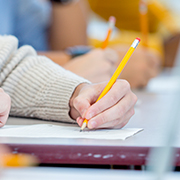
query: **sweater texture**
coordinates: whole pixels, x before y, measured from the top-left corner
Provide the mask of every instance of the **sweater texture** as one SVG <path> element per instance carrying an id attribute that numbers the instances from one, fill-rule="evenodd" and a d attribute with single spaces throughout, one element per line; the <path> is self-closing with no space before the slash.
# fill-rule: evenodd
<path id="1" fill-rule="evenodd" d="M 18 49 L 18 40 L 13 36 L 0 36 L 0 87 L 4 89 L 4 91 L 10 95 L 12 102 L 10 114 L 14 116 L 29 117 L 38 118 L 48 120 L 53 120 L 67 122 L 76 122 L 70 118 L 69 113 L 69 101 L 75 89 L 79 84 L 84 83 L 90 83 L 87 80 L 76 75 L 71 72 L 64 69 L 58 65 L 53 62 L 45 56 L 38 56 L 35 50 L 30 46 L 23 46 Z"/>

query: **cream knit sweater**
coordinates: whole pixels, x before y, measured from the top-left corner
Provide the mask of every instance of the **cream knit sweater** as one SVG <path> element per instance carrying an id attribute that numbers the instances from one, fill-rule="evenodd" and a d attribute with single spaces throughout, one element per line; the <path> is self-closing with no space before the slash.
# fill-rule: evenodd
<path id="1" fill-rule="evenodd" d="M 10 114 L 14 116 L 32 117 L 37 118 L 49 120 L 54 120 L 70 122 L 76 122 L 69 117 L 69 100 L 76 86 L 84 82 L 88 82 L 88 81 L 64 69 L 58 65 L 54 63 L 49 59 L 43 56 L 38 56 L 35 51 L 31 46 L 24 46 L 18 49 L 17 50 L 18 41 L 15 37 L 11 36 L 0 36 L 0 86 L 11 96 L 12 102 L 11 110 Z"/>

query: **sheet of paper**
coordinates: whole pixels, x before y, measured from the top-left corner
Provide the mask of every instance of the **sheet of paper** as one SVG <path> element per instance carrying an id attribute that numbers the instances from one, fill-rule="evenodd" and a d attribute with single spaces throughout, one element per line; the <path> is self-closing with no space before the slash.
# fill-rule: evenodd
<path id="1" fill-rule="evenodd" d="M 11 125 L 9 126 L 7 125 L 2 128 L 0 128 L 0 137 L 13 137 L 34 138 L 80 138 L 101 139 L 119 139 L 124 140 L 129 137 L 143 130 L 144 129 L 138 128 L 134 128 L 114 129 L 107 129 L 93 130 L 89 130 L 87 129 L 82 132 L 80 132 L 80 127 L 76 127 L 72 126 L 72 127 L 67 126 L 63 126 L 47 124 L 39 124 L 37 125 L 25 125 L 21 126 L 17 125 Z"/>

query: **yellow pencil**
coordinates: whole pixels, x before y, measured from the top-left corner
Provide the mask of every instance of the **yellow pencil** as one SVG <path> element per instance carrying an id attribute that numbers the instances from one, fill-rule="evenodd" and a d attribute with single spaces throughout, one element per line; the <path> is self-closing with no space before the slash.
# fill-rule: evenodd
<path id="1" fill-rule="evenodd" d="M 106 86 L 100 95 L 96 102 L 99 100 L 108 92 L 115 82 L 120 74 L 127 63 L 132 54 L 138 45 L 140 41 L 139 37 L 138 39 L 137 37 L 132 44 L 128 51 L 122 60 L 114 73 Z M 88 122 L 88 121 L 86 118 L 83 122 L 82 127 L 81 125 L 80 131 L 82 131 L 86 126 Z"/>
<path id="2" fill-rule="evenodd" d="M 149 32 L 148 27 L 148 19 L 147 10 L 148 12 L 147 7 L 147 1 L 145 0 L 140 0 L 139 5 L 140 21 L 140 26 L 142 37 L 142 45 L 146 47 L 148 46 L 148 30 Z"/>
<path id="3" fill-rule="evenodd" d="M 116 20 L 114 16 L 111 16 L 109 19 L 109 25 L 108 32 L 106 38 L 103 43 L 101 48 L 104 49 L 107 47 L 111 33 L 114 27 L 115 23 Z"/>
<path id="4" fill-rule="evenodd" d="M 3 167 L 23 167 L 37 165 L 38 163 L 37 157 L 36 159 L 34 156 L 26 154 L 2 154 L 4 155 L 0 156 L 0 165 Z"/>

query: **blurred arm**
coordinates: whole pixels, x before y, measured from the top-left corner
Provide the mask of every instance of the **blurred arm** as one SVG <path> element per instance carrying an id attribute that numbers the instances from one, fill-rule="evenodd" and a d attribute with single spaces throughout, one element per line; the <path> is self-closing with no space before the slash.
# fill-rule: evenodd
<path id="1" fill-rule="evenodd" d="M 88 6 L 85 0 L 78 0 L 80 1 L 75 1 L 66 5 L 62 5 L 57 3 L 52 3 L 52 23 L 50 29 L 50 41 L 51 49 L 54 50 L 61 50 L 71 46 L 80 45 L 87 45 L 87 37 L 86 33 L 87 23 L 89 11 Z"/>
<path id="2" fill-rule="evenodd" d="M 37 55 L 42 55 L 47 57 L 53 61 L 61 66 L 62 66 L 68 62 L 69 62 L 69 61 L 71 58 L 71 56 L 66 53 L 64 52 L 66 51 L 42 51 L 37 53 L 39 54 Z"/>

